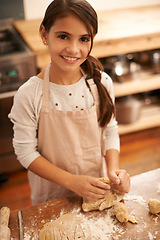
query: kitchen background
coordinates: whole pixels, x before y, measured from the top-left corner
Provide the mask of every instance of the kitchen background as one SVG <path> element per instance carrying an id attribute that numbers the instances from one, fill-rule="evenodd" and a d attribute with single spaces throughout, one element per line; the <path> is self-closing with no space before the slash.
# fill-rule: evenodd
<path id="1" fill-rule="evenodd" d="M 24 19 L 22 18 L 29 19 L 34 19 L 43 17 L 46 8 L 52 0 L 13 0 L 4 0 L 6 1 L 1 0 L 0 3 L 0 17 L 1 19 L 5 17 L 12 17 L 15 19 Z M 134 7 L 143 6 L 155 5 L 160 3 L 160 0 L 134 0 L 136 1 L 122 0 L 119 1 L 115 0 L 110 1 L 108 0 L 88 0 L 89 3 L 97 10 L 107 10 L 125 8 L 130 8 Z"/>
<path id="2" fill-rule="evenodd" d="M 121 1 L 113 0 L 112 1 L 106 0 L 88 0 L 89 3 L 97 10 L 104 10 L 115 9 L 133 7 L 140 6 L 144 6 L 158 4 L 160 3 L 160 0 L 136 0 L 132 1 L 128 0 L 119 0 Z M 46 0 L 42 1 L 36 0 L 24 0 L 24 7 L 25 17 L 26 19 L 30 19 L 42 17 L 46 8 L 51 1 L 52 0 Z M 36 8 L 36 12 L 35 10 Z"/>
<path id="3" fill-rule="evenodd" d="M 144 47 L 142 43 L 138 51 L 121 53 L 104 56 L 98 56 L 103 65 L 105 70 L 112 78 L 114 82 L 116 101 L 117 119 L 119 123 L 119 129 L 121 144 L 120 163 L 121 167 L 127 170 L 131 176 L 143 172 L 160 167 L 160 70 L 160 44 L 157 49 L 158 44 L 155 40 L 155 47 L 140 50 Z M 9 203 L 12 209 L 26 206 L 30 204 L 29 196 L 30 192 L 26 171 L 21 166 L 17 160 L 12 147 L 12 137 L 13 135 L 12 126 L 7 117 L 13 102 L 13 97 L 18 87 L 31 76 L 37 73 L 43 67 L 43 61 L 39 60 L 32 48 L 34 41 L 39 43 L 39 34 L 32 41 L 30 46 L 22 38 L 15 28 L 12 29 L 13 22 L 6 19 L 11 18 L 17 22 L 17 26 L 20 30 L 26 27 L 26 22 L 18 22 L 17 20 L 36 21 L 28 30 L 33 30 L 38 21 L 44 14 L 45 9 L 51 1 L 49 0 L 6 0 L 0 2 L 0 99 L 0 208 L 5 203 Z M 118 1 L 114 0 L 110 1 L 104 0 L 88 0 L 97 11 L 106 10 L 111 10 L 143 7 L 147 6 L 153 8 L 160 4 L 160 0 L 137 0 L 133 1 L 125 0 Z M 11 37 L 10 31 L 3 30 L 6 23 L 7 29 L 11 30 L 15 37 Z M 42 60 L 48 60 L 46 56 L 42 49 Z M 152 17 L 146 15 L 146 19 L 150 24 Z M 140 83 L 135 81 L 137 78 L 143 81 Z M 10 42 L 14 42 L 13 46 L 8 45 Z M 123 19 L 124 15 L 119 14 L 120 18 Z M 154 24 L 150 26 L 147 27 L 155 28 Z M 129 20 L 125 18 L 123 24 Z M 4 32 L 7 34 L 4 41 Z M 112 19 L 114 27 L 114 15 Z M 103 17 L 99 20 L 103 23 Z M 129 44 L 127 43 L 125 47 L 127 48 Z M 1 20 L 7 20 L 5 23 Z M 125 13 L 127 17 L 127 9 Z M 7 52 L 11 49 L 11 53 Z M 156 18 L 159 19 L 159 14 Z M 160 33 L 160 26 L 158 32 Z"/>

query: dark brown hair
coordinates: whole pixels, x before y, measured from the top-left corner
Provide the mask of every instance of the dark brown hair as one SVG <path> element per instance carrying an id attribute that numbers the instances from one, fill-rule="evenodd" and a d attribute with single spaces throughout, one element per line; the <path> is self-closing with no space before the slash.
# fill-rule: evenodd
<path id="1" fill-rule="evenodd" d="M 71 14 L 75 14 L 78 18 L 84 22 L 91 36 L 91 46 L 87 59 L 82 63 L 81 67 L 85 73 L 89 76 L 93 78 L 98 90 L 99 94 L 100 103 L 99 104 L 100 114 L 99 119 L 98 119 L 101 127 L 103 127 L 109 122 L 111 118 L 114 113 L 114 105 L 110 96 L 107 90 L 101 82 L 101 71 L 103 71 L 103 67 L 99 60 L 91 56 L 90 53 L 92 49 L 94 36 L 97 34 L 98 28 L 98 24 L 97 15 L 95 11 L 89 3 L 85 0 L 55 0 L 50 3 L 45 13 L 45 15 L 40 27 L 41 28 L 42 24 L 45 28 L 45 31 L 48 32 L 54 23 L 56 19 L 65 17 Z"/>

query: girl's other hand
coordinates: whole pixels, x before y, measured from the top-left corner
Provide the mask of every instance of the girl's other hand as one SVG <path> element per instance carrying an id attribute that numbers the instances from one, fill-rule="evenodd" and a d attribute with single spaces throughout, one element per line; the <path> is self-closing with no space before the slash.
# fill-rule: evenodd
<path id="1" fill-rule="evenodd" d="M 130 189 L 130 177 L 128 173 L 126 171 L 122 169 L 118 169 L 113 171 L 108 172 L 108 176 L 111 181 L 111 187 L 117 190 L 118 192 L 123 193 L 128 193 Z"/>
<path id="2" fill-rule="evenodd" d="M 110 185 L 103 182 L 96 178 L 84 175 L 74 175 L 74 182 L 72 182 L 72 185 L 71 190 L 78 194 L 80 196 L 85 198 L 89 200 L 93 200 L 103 198 L 109 193 L 110 189 Z"/>

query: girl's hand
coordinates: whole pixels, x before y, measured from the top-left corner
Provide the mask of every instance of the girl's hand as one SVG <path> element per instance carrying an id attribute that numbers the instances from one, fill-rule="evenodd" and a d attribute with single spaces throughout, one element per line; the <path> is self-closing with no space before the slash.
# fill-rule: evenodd
<path id="1" fill-rule="evenodd" d="M 71 190 L 78 194 L 80 196 L 85 198 L 89 200 L 100 199 L 98 198 L 103 198 L 108 194 L 110 189 L 110 185 L 103 182 L 96 178 L 84 175 L 74 175 L 74 182 L 72 182 L 72 185 Z"/>
<path id="2" fill-rule="evenodd" d="M 130 177 L 128 173 L 126 171 L 122 169 L 118 169 L 113 171 L 108 172 L 108 176 L 111 181 L 111 187 L 117 190 L 118 192 L 123 193 L 128 193 L 130 189 Z"/>

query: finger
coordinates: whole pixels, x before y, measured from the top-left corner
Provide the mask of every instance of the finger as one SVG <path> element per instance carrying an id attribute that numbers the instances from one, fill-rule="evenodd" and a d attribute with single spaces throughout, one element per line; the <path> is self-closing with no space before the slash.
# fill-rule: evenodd
<path id="1" fill-rule="evenodd" d="M 102 189 L 106 190 L 110 190 L 110 188 L 111 188 L 109 184 L 103 182 L 97 179 L 93 179 L 93 181 L 91 183 L 92 186 Z"/>
<path id="2" fill-rule="evenodd" d="M 122 185 L 126 186 L 130 186 L 130 178 L 129 174 L 124 171 L 123 171 L 119 173 L 119 177 L 121 181 L 121 185 L 124 186 Z"/>
<path id="3" fill-rule="evenodd" d="M 91 185 L 87 194 L 92 198 L 92 197 L 96 199 L 101 198 L 103 198 L 109 194 L 110 190 L 106 189 L 108 190 L 97 187 Z"/>
<path id="4" fill-rule="evenodd" d="M 113 184 L 115 183 L 111 184 L 111 187 L 118 191 L 119 192 L 124 193 L 128 193 L 130 188 L 130 178 L 128 174 L 128 177 L 123 177 L 123 179 L 121 179 L 121 183 L 119 185 Z"/>
<path id="5" fill-rule="evenodd" d="M 121 183 L 121 177 L 120 179 L 117 175 L 115 178 L 114 176 L 111 180 L 111 185 L 116 184 L 117 185 Z"/>
<path id="6" fill-rule="evenodd" d="M 118 177 L 119 173 L 118 171 L 112 171 L 114 172 L 110 172 L 110 176 L 109 176 L 112 183 L 116 184 L 120 184 L 120 178 Z"/>
<path id="7" fill-rule="evenodd" d="M 97 195 L 101 195 L 104 196 L 110 192 L 110 189 L 103 189 L 98 187 L 92 186 L 91 186 L 89 190 L 89 192 L 93 193 Z"/>
<path id="8" fill-rule="evenodd" d="M 107 195 L 109 194 L 95 194 L 94 192 L 90 192 L 84 197 L 91 201 L 95 200 L 102 199 Z"/>
<path id="9" fill-rule="evenodd" d="M 119 170 L 115 173 L 117 174 L 117 179 L 113 180 L 113 183 L 116 184 L 121 184 L 125 182 L 127 179 L 128 181 L 128 176 L 129 176 L 126 172 L 125 170 Z"/>

